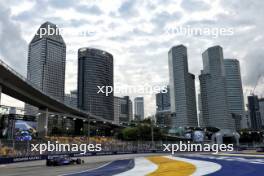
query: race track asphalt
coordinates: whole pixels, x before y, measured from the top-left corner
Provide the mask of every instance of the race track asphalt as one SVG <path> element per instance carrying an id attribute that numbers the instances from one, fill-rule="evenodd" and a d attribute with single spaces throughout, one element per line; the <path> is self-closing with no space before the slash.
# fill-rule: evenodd
<path id="1" fill-rule="evenodd" d="M 83 171 L 72 174 L 66 175 L 69 176 L 110 176 L 125 172 L 133 168 L 134 166 L 134 159 L 126 159 L 122 160 L 117 160 L 105 165 L 106 166 L 100 167 L 101 168 L 91 170 Z"/>
<path id="2" fill-rule="evenodd" d="M 188 156 L 184 156 L 184 158 L 186 158 L 196 160 L 200 160 L 212 162 L 221 165 L 221 169 L 214 173 L 209 174 L 207 175 L 214 176 L 264 176 L 264 158 L 245 157 L 244 158 L 242 154 L 241 156 L 235 156 L 237 157 L 231 156 L 215 156 L 206 158 L 206 156 L 198 157 L 200 156 L 192 156 L 194 157 Z"/>
<path id="3" fill-rule="evenodd" d="M 263 176 L 264 168 L 264 157 L 260 158 L 245 155 L 237 156 L 225 156 L 229 154 L 219 155 L 197 155 L 192 155 L 170 156 L 160 156 L 142 157 L 138 157 L 133 160 L 129 159 L 125 160 L 118 160 L 97 169 L 93 170 L 85 171 L 80 173 L 76 173 L 69 176 L 108 176 L 112 175 L 125 176 L 145 176 L 143 175 L 152 176 L 190 176 L 188 175 L 197 176 L 209 175 L 216 176 Z M 130 161 L 135 161 L 135 165 L 129 165 Z M 150 163 L 146 162 L 148 159 Z M 145 162 L 146 164 L 141 164 Z"/>
<path id="4" fill-rule="evenodd" d="M 43 160 L 39 161 L 35 161 L 16 163 L 4 165 L 0 165 L 0 176 L 54 176 L 68 174 L 94 169 L 104 166 L 112 162 L 112 161 L 128 159 L 134 159 L 135 157 L 148 156 L 153 156 L 153 154 L 124 154 L 122 155 L 116 155 L 98 156 L 82 157 L 82 158 L 85 162 L 85 164 L 79 165 L 59 166 L 55 167 L 49 167 L 45 166 L 46 162 L 46 161 Z M 154 155 L 158 155 L 160 154 L 156 154 Z"/>
<path id="5" fill-rule="evenodd" d="M 221 176 L 264 176 L 264 155 L 259 155 L 233 154 L 211 155 L 213 154 L 179 154 L 174 156 L 170 155 L 165 156 L 164 154 L 125 154 L 123 155 L 93 156 L 94 157 L 83 157 L 85 164 L 81 165 L 76 165 L 52 167 L 45 166 L 45 161 L 39 161 L 19 163 L 4 165 L 0 165 L 0 176 L 43 176 L 52 176 L 56 175 L 71 176 L 109 176 L 113 175 L 124 176 L 141 176 L 145 175 L 162 176 L 176 176 L 174 175 L 185 176 L 191 175 L 198 176 L 204 175 Z"/>

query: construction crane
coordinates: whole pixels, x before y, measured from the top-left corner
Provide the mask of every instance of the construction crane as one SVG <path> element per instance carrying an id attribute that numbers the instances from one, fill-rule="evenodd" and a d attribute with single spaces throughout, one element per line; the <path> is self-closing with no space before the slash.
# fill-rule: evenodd
<path id="1" fill-rule="evenodd" d="M 254 96 L 255 90 L 258 85 L 259 81 L 262 76 L 263 75 L 259 74 L 255 85 L 253 90 L 252 90 L 250 94 L 253 96 Z"/>

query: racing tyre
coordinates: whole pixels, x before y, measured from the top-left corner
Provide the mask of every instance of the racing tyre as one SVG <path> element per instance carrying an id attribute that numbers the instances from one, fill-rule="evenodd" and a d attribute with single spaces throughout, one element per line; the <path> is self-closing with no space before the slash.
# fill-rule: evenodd
<path id="1" fill-rule="evenodd" d="M 82 164 L 82 161 L 79 157 L 76 161 L 76 164 Z"/>

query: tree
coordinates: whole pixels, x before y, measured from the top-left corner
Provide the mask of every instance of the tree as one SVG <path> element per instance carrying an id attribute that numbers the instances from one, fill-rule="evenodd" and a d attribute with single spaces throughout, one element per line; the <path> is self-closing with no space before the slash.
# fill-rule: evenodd
<path id="1" fill-rule="evenodd" d="M 128 140 L 130 141 L 137 140 L 138 129 L 137 128 L 133 128 L 129 127 L 122 130 L 122 136 L 124 140 Z"/>

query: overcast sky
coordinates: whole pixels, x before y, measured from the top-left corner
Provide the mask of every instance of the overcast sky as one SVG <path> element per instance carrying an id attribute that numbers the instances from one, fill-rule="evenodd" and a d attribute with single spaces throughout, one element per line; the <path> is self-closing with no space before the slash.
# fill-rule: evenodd
<path id="1" fill-rule="evenodd" d="M 114 80 L 116 85 L 123 86 L 154 85 L 163 86 L 168 84 L 168 51 L 173 45 L 183 44 L 187 46 L 188 52 L 189 71 L 196 75 L 196 89 L 199 90 L 198 76 L 202 67 L 202 60 L 201 53 L 209 47 L 215 45 L 222 45 L 225 58 L 235 58 L 240 61 L 244 91 L 247 96 L 256 83 L 257 78 L 259 74 L 264 75 L 264 40 L 263 36 L 264 22 L 264 0 L 258 0 L 138 0 L 77 0 L 12 0 L 6 1 L 0 0 L 0 58 L 22 74 L 26 76 L 26 68 L 28 44 L 42 23 L 49 21 L 57 25 L 65 31 L 63 37 L 67 45 L 66 86 L 66 93 L 77 88 L 77 50 L 81 47 L 93 47 L 105 50 L 113 54 L 114 58 Z M 172 26 L 176 27 L 203 28 L 224 28 L 233 29 L 233 35 L 216 37 L 208 35 L 204 36 L 175 34 L 168 35 L 167 29 Z M 131 94 L 132 98 L 136 96 L 144 96 L 146 115 L 153 114 L 155 110 L 155 94 L 147 94 L 143 95 L 139 94 Z M 8 97 L 4 96 L 1 104 L 23 106 L 23 104 Z M 264 96 L 264 78 L 259 81 L 256 93 Z M 78 35 L 83 32 L 86 35 Z"/>

